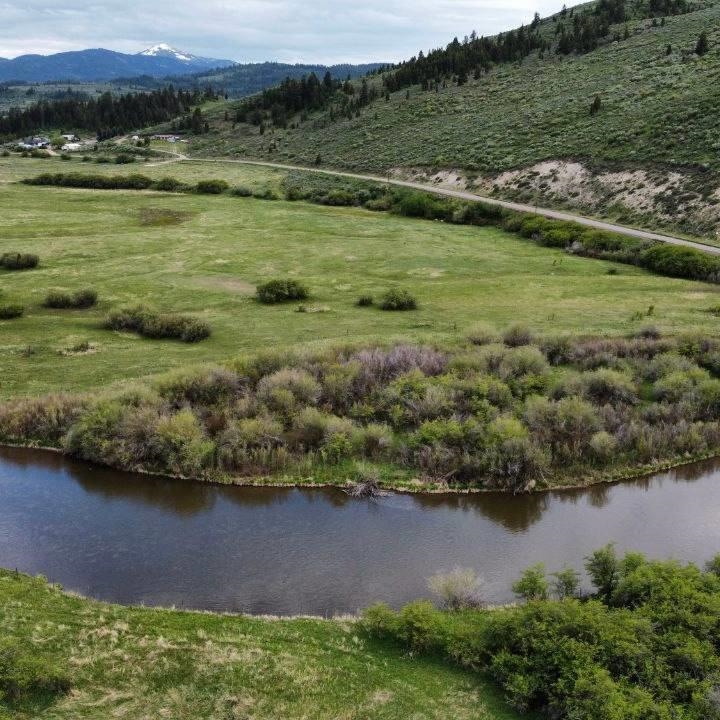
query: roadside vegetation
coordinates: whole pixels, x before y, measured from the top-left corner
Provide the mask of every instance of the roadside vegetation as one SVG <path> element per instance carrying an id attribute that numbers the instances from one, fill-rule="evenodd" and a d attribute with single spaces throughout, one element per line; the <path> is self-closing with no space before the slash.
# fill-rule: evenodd
<path id="1" fill-rule="evenodd" d="M 517 584 L 527 600 L 522 606 L 487 611 L 474 609 L 464 601 L 472 574 L 455 575 L 451 596 L 457 602 L 454 612 L 435 610 L 429 601 L 410 604 L 397 613 L 382 605 L 367 610 L 362 624 L 372 637 L 395 641 L 401 647 L 420 656 L 444 656 L 453 663 L 476 672 L 489 674 L 503 689 L 508 702 L 521 712 L 538 711 L 548 718 L 647 720 L 713 720 L 720 717 L 720 556 L 710 563 L 705 571 L 693 565 L 684 566 L 674 561 L 649 561 L 637 552 L 618 557 L 611 545 L 587 557 L 586 568 L 595 589 L 592 594 L 580 597 L 576 570 L 567 568 L 556 574 L 552 599 L 551 584 L 542 567 L 530 569 Z"/>
<path id="2" fill-rule="evenodd" d="M 60 395 L 8 402 L 0 406 L 0 438 L 6 442 L 59 448 L 73 457 L 121 469 L 224 482 L 366 483 L 416 489 L 480 489 L 519 492 L 617 479 L 719 453 L 720 444 L 720 341 L 699 334 L 667 338 L 648 326 L 635 338 L 598 339 L 538 338 L 524 326 L 512 326 L 500 338 L 488 327 L 476 326 L 466 345 L 451 350 L 428 345 L 350 346 L 315 352 L 267 351 L 219 366 L 184 370 L 98 395 Z"/>

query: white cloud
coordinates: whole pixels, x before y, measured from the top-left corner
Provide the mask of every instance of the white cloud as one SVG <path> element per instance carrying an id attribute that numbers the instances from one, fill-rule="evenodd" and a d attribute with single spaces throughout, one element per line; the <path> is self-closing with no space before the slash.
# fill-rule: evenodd
<path id="1" fill-rule="evenodd" d="M 419 50 L 445 45 L 456 35 L 461 37 L 475 29 L 480 34 L 489 35 L 529 22 L 536 10 L 545 15 L 558 9 L 558 3 L 545 0 L 374 0 L 341 3 L 331 0 L 129 0 L 0 0 L 0 57 L 12 57 L 27 53 L 49 53 L 93 47 L 105 47 L 125 52 L 137 52 L 152 44 L 163 41 L 198 55 L 242 61 L 325 62 L 396 61 L 412 56 Z"/>

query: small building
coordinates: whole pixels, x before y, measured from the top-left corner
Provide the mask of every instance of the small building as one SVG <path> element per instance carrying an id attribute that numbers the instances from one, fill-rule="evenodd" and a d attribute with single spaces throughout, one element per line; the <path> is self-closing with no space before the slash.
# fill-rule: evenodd
<path id="1" fill-rule="evenodd" d="M 174 143 L 178 142 L 181 138 L 179 136 L 172 134 L 157 134 L 152 136 L 152 139 Z"/>
<path id="2" fill-rule="evenodd" d="M 82 150 L 83 146 L 80 142 L 72 142 L 71 143 L 67 143 L 62 146 L 61 150 L 64 152 L 76 152 Z"/>
<path id="3" fill-rule="evenodd" d="M 33 137 L 29 137 L 25 138 L 18 143 L 18 147 L 25 150 L 38 149 L 42 149 L 50 147 L 51 143 L 49 139 L 41 136 L 37 136 Z"/>
<path id="4" fill-rule="evenodd" d="M 79 139 L 77 135 L 73 134 L 63 134 L 61 137 L 70 143 L 77 142 Z"/>

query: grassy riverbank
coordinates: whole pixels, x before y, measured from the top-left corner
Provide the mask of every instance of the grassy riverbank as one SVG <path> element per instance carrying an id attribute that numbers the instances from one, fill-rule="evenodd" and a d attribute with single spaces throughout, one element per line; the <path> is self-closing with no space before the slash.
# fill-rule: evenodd
<path id="1" fill-rule="evenodd" d="M 481 678 L 433 659 L 416 659 L 388 643 L 367 639 L 352 621 L 327 621 L 310 619 L 272 620 L 114 606 L 68 595 L 42 581 L 0 569 L 0 717 L 17 720 L 36 718 L 103 720 L 116 716 L 134 720 L 168 717 L 178 720 L 207 720 L 299 718 L 304 720 L 419 719 L 517 720 L 520 716 L 506 707 L 495 690 Z M 12 705 L 2 700 L 3 649 L 18 648 L 20 666 L 31 656 L 36 666 L 24 670 L 25 677 L 36 677 L 36 687 Z"/>

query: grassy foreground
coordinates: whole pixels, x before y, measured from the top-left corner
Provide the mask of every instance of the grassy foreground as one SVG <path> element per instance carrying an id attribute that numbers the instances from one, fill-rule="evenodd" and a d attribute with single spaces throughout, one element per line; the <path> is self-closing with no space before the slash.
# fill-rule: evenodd
<path id="1" fill-rule="evenodd" d="M 301 719 L 355 720 L 374 718 L 402 720 L 419 719 L 513 720 L 521 716 L 505 707 L 494 690 L 479 677 L 429 658 L 415 658 L 391 645 L 365 638 L 353 621 L 291 620 L 281 621 L 113 606 L 68 595 L 40 580 L 0 570 L 0 638 L 19 645 L 41 663 L 43 674 L 51 666 L 70 684 L 70 692 L 31 697 L 12 705 L 4 704 L 0 692 L 0 718 L 27 720 L 35 718 L 102 720 L 112 717 L 140 720 L 168 717 L 177 720 Z"/>
<path id="2" fill-rule="evenodd" d="M 0 396 L 36 395 L 57 390 L 85 390 L 198 362 L 223 360 L 240 352 L 354 341 L 369 342 L 399 340 L 452 343 L 464 337 L 469 326 L 481 319 L 500 329 L 520 319 L 542 334 L 626 334 L 652 322 L 665 332 L 684 330 L 714 331 L 718 320 L 706 311 L 718 304 L 718 289 L 713 285 L 658 277 L 636 268 L 572 256 L 562 251 L 538 247 L 495 228 L 456 227 L 351 208 L 330 208 L 282 201 L 115 191 L 111 192 L 27 187 L 0 184 L 0 206 L 3 212 L 3 249 L 39 254 L 42 262 L 37 270 L 0 274 L 0 304 L 22 304 L 26 309 L 24 318 L 0 323 Z M 103 330 L 101 324 L 110 311 L 141 301 L 161 312 L 189 313 L 211 324 L 213 337 L 198 345 L 142 340 L 133 335 Z M 278 276 L 301 279 L 312 292 L 304 314 L 293 305 L 263 307 L 254 300 L 255 285 Z M 359 295 L 378 295 L 392 287 L 410 287 L 420 303 L 418 312 L 388 313 L 354 306 Z M 43 309 L 41 305 L 48 290 L 76 291 L 88 287 L 98 291 L 99 306 L 85 311 Z M 235 184 L 263 186 L 279 177 L 254 168 L 224 166 L 227 179 Z M 156 170 L 189 181 L 197 166 L 183 163 Z M 14 167 L 33 162 L 35 176 L 40 166 L 60 168 L 63 162 L 13 159 Z M 90 351 L 75 352 L 87 342 Z M 205 177 L 217 175 L 214 166 Z"/>

